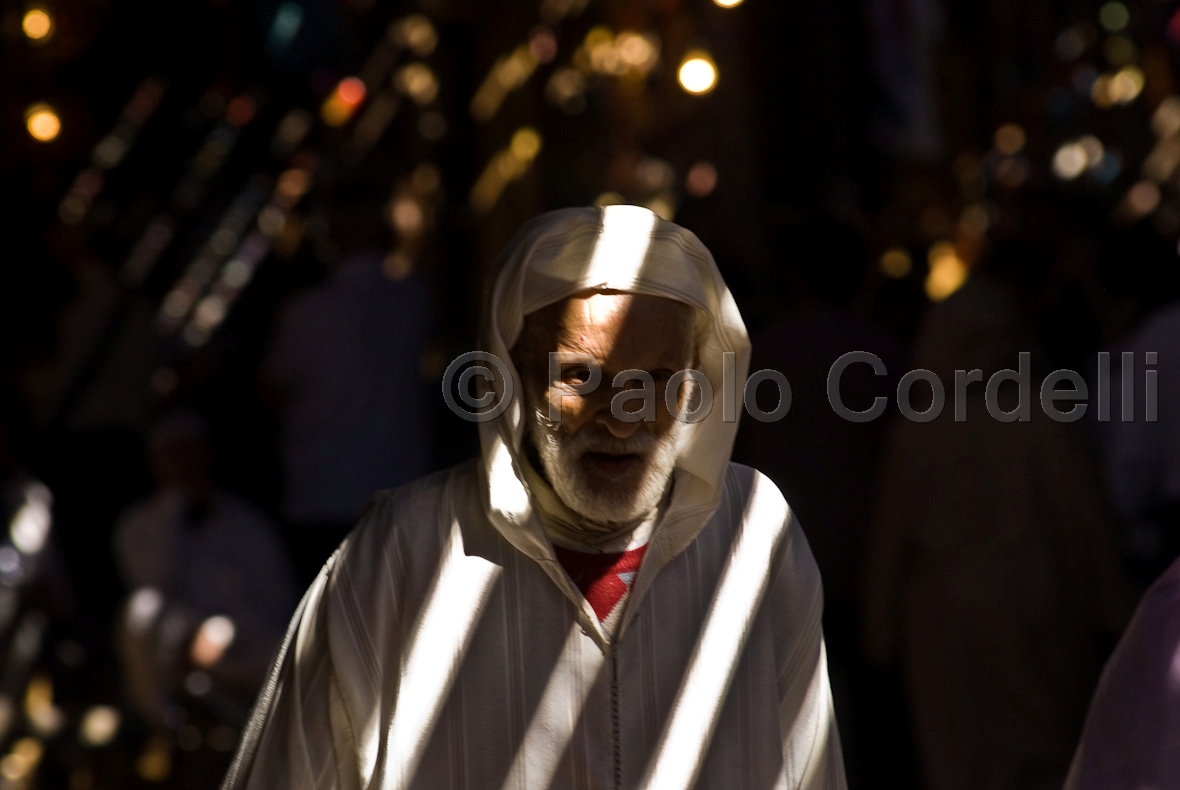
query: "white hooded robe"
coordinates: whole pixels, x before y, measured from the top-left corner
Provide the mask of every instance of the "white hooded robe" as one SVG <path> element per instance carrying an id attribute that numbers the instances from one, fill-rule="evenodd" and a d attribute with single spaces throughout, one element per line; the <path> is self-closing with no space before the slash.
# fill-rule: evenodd
<path id="1" fill-rule="evenodd" d="M 714 385 L 715 403 L 708 417 L 694 424 L 677 464 L 670 503 L 655 530 L 611 638 L 558 562 L 530 500 L 521 447 L 527 416 L 517 396 L 501 416 L 480 424 L 482 457 L 375 497 L 358 526 L 328 562 L 300 604 L 223 788 L 242 788 L 483 788 L 595 790 L 705 788 L 841 790 L 846 786 L 823 649 L 821 578 L 796 520 L 774 484 L 755 470 L 729 462 L 750 351 L 744 324 L 710 254 L 693 234 L 638 207 L 614 206 L 549 212 L 525 226 L 508 249 L 489 297 L 480 346 L 503 362 L 516 395 L 524 391 L 508 354 L 527 314 L 588 288 L 650 294 L 689 303 L 709 318 L 699 346 L 700 369 Z M 505 380 L 496 377 L 497 398 L 505 395 Z"/>

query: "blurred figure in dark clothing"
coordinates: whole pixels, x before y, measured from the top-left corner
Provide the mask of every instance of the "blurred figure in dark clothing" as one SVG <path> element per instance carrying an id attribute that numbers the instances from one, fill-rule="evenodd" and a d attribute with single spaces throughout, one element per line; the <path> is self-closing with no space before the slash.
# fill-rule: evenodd
<path id="1" fill-rule="evenodd" d="M 241 728 L 296 604 L 295 582 L 286 549 L 272 520 L 252 505 L 218 486 L 213 476 L 213 452 L 204 420 L 188 412 L 175 415 L 158 424 L 149 435 L 149 456 L 157 487 L 153 496 L 128 508 L 115 526 L 114 551 L 121 578 L 131 592 L 117 631 L 125 684 L 131 706 L 154 730 L 193 740 L 192 730 L 182 736 L 181 729 L 196 727 L 196 742 L 220 727 Z M 226 765 L 210 768 L 213 777 Z"/>
<path id="2" fill-rule="evenodd" d="M 982 370 L 984 383 L 997 370 L 1017 367 L 1019 351 L 1035 351 L 1033 332 L 1025 325 L 1010 288 L 985 274 L 976 274 L 960 290 L 930 310 L 917 340 L 912 366 L 935 372 L 948 396 L 942 415 L 926 423 L 898 420 L 890 439 L 870 543 L 864 618 L 866 653 L 879 665 L 899 662 L 904 672 L 924 785 L 931 790 L 1047 790 L 1061 787 L 1101 659 L 1101 637 L 1113 638 L 1122 625 L 1127 600 L 1118 567 L 1112 527 L 1097 475 L 1076 427 L 1048 419 L 1037 402 L 1039 378 L 1033 376 L 1029 422 L 1000 422 L 986 411 L 982 382 L 966 388 L 964 421 L 955 421 L 955 370 Z M 1001 387 L 1000 407 L 1009 412 L 1016 403 Z M 923 405 L 915 387 L 914 409 Z"/>
<path id="3" fill-rule="evenodd" d="M 852 786 L 858 785 L 857 765 L 890 766 L 892 775 L 905 774 L 905 747 L 894 742 L 904 720 L 886 677 L 866 677 L 858 654 L 857 601 L 872 496 L 888 419 L 856 423 L 841 418 L 827 399 L 827 379 L 834 362 L 850 351 L 869 351 L 885 362 L 889 374 L 879 378 L 868 364 L 852 364 L 841 376 L 840 391 L 844 404 L 854 411 L 868 410 L 878 395 L 891 400 L 905 360 L 900 345 L 884 331 L 849 308 L 861 287 L 867 256 L 866 244 L 858 231 L 832 218 L 819 218 L 783 233 L 784 287 L 790 298 L 782 315 L 752 337 L 751 372 L 767 368 L 784 373 L 791 387 L 791 409 L 782 420 L 765 423 L 743 416 L 733 459 L 762 470 L 777 484 L 800 519 L 823 576 L 825 603 L 824 622 L 831 680 Z M 766 413 L 776 408 L 777 389 L 768 383 L 759 388 L 757 402 Z M 877 718 L 882 713 L 895 719 L 890 722 Z"/>
<path id="4" fill-rule="evenodd" d="M 421 358 L 430 333 L 430 291 L 409 272 L 410 261 L 387 255 L 388 235 L 382 212 L 387 194 L 380 186 L 361 183 L 337 189 L 328 205 L 328 254 L 335 258 L 326 282 L 294 297 L 281 314 L 264 367 L 265 384 L 277 399 L 281 418 L 281 456 L 284 478 L 282 513 L 293 547 L 301 584 L 308 584 L 355 523 L 372 493 L 407 482 L 428 472 L 430 454 L 427 391 L 421 372 Z"/>
<path id="5" fill-rule="evenodd" d="M 1138 316 L 1138 320 L 1123 319 L 1128 327 L 1115 326 L 1112 339 L 1105 349 L 1110 355 L 1108 379 L 1110 402 L 1110 421 L 1089 420 L 1099 438 L 1111 501 L 1120 520 L 1122 554 L 1136 582 L 1145 587 L 1155 581 L 1180 554 L 1180 264 L 1175 249 L 1145 224 L 1105 234 L 1102 245 L 1103 280 L 1116 301 L 1125 305 L 1122 312 Z M 1131 420 L 1123 422 L 1123 381 L 1131 383 Z M 1156 419 L 1147 422 L 1147 397 L 1154 391 Z M 1124 368 L 1122 354 L 1132 353 L 1131 366 Z M 1149 387 L 1148 376 L 1155 376 L 1155 384 Z"/>
<path id="6" fill-rule="evenodd" d="M 1110 356 L 1111 421 L 1095 424 L 1102 442 L 1109 495 L 1122 524 L 1122 550 L 1136 581 L 1146 587 L 1180 555 L 1180 302 L 1152 312 L 1129 339 L 1116 344 Z M 1133 420 L 1122 422 L 1122 385 L 1124 377 L 1133 382 Z M 1149 390 L 1147 372 L 1154 371 L 1156 421 L 1148 422 L 1146 409 Z M 1124 370 L 1122 353 L 1133 353 L 1131 365 Z"/>

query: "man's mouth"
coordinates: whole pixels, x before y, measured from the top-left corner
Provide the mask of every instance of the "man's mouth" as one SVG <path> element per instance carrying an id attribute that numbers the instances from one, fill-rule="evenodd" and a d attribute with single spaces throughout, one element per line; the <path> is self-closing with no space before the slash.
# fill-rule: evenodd
<path id="1" fill-rule="evenodd" d="M 601 472 L 610 475 L 622 475 L 637 469 L 642 460 L 642 456 L 634 453 L 626 454 L 619 454 L 603 452 L 592 452 L 588 451 L 582 455 L 582 459 L 592 470 Z"/>

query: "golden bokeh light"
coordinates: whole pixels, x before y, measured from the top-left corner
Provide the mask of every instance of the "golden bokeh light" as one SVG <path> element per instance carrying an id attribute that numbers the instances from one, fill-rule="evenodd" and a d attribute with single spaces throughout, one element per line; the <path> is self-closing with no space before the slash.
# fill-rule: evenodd
<path id="1" fill-rule="evenodd" d="M 35 104 L 26 111 L 25 120 L 28 133 L 36 140 L 42 142 L 49 142 L 57 138 L 61 130 L 61 123 L 59 117 L 52 107 L 46 104 Z"/>
<path id="2" fill-rule="evenodd" d="M 715 87 L 718 77 L 716 66 L 709 55 L 702 51 L 693 51 L 687 55 L 678 70 L 678 80 L 681 86 L 686 92 L 696 95 L 702 95 L 708 93 Z"/>
<path id="3" fill-rule="evenodd" d="M 398 43 L 409 47 L 416 56 L 423 57 L 429 55 L 437 45 L 438 38 L 437 32 L 429 18 L 422 14 L 413 14 L 400 21 L 395 30 L 395 39 Z"/>
<path id="4" fill-rule="evenodd" d="M 154 783 L 163 782 L 172 773 L 172 762 L 169 742 L 162 736 L 153 736 L 136 761 L 136 773 L 145 781 Z"/>
<path id="5" fill-rule="evenodd" d="M 1142 70 L 1135 66 L 1127 66 L 1121 69 L 1110 78 L 1109 93 L 1114 103 L 1125 104 L 1131 102 L 1141 93 L 1145 85 L 1146 79 Z"/>
<path id="6" fill-rule="evenodd" d="M 997 129 L 994 136 L 994 145 L 997 151 L 1007 156 L 1012 156 L 1018 153 L 1024 148 L 1026 140 L 1025 132 L 1019 125 L 1012 123 L 1006 123 Z"/>
<path id="7" fill-rule="evenodd" d="M 910 254 L 902 248 L 891 248 L 884 253 L 880 260 L 880 269 L 885 276 L 894 279 L 900 279 L 906 277 L 912 269 L 912 260 Z"/>
<path id="8" fill-rule="evenodd" d="M 530 127 L 523 127 L 513 134 L 510 145 L 510 150 L 515 157 L 523 162 L 530 162 L 538 153 L 541 147 L 541 138 L 537 131 Z"/>
<path id="9" fill-rule="evenodd" d="M 432 70 L 425 63 L 418 62 L 407 65 L 400 69 L 394 79 L 395 83 L 400 90 L 407 95 L 416 103 L 420 105 L 430 104 L 437 97 L 439 90 L 439 84 Z"/>
<path id="10" fill-rule="evenodd" d="M 522 177 L 542 148 L 542 137 L 533 127 L 521 127 L 513 135 L 508 146 L 492 157 L 472 188 L 469 198 L 470 205 L 479 214 L 485 213 L 493 207 L 508 184 Z"/>
<path id="11" fill-rule="evenodd" d="M 732 8 L 740 5 L 743 0 L 714 0 L 714 3 L 718 6 L 722 8 Z"/>
<path id="12" fill-rule="evenodd" d="M 933 244 L 928 255 L 930 267 L 925 283 L 925 292 L 932 301 L 942 301 L 959 289 L 967 281 L 968 267 L 950 242 L 943 241 Z"/>
<path id="13" fill-rule="evenodd" d="M 30 39 L 36 41 L 45 40 L 53 31 L 54 22 L 48 11 L 42 8 L 33 8 L 26 12 L 22 20 L 22 32 Z"/>
<path id="14" fill-rule="evenodd" d="M 340 82 L 324 102 L 321 108 L 321 117 L 325 124 L 332 126 L 340 126 L 348 122 L 358 107 L 365 99 L 367 92 L 364 82 L 356 77 L 345 77 Z"/>

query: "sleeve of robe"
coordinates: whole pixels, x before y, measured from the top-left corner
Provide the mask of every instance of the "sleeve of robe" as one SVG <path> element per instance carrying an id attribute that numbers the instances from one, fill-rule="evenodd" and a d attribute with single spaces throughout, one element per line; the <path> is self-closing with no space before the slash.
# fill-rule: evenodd
<path id="1" fill-rule="evenodd" d="M 783 776 L 778 786 L 801 790 L 845 790 L 847 786 L 840 737 L 837 727 L 827 668 L 826 651 L 822 630 L 823 593 L 820 572 L 794 513 L 790 513 L 782 555 L 776 575 L 772 580 L 774 600 L 788 602 L 789 609 L 776 618 L 781 622 L 791 622 L 792 628 L 778 630 L 780 730 L 784 733 L 783 756 Z"/>
<path id="2" fill-rule="evenodd" d="M 378 592 L 358 590 L 353 578 L 340 570 L 362 563 L 396 572 L 389 542 L 364 541 L 363 532 L 389 526 L 389 499 L 381 496 L 370 505 L 357 528 L 323 568 L 300 602 L 245 731 L 237 754 L 221 790 L 261 790 L 265 788 L 300 790 L 355 790 L 361 786 L 362 762 L 376 758 L 379 737 L 370 723 L 354 721 L 357 711 L 373 710 L 373 699 L 392 705 L 396 684 L 382 684 L 378 653 L 374 645 L 397 639 L 396 600 L 389 601 L 389 617 L 378 623 L 369 623 L 359 616 L 359 601 Z M 375 556 L 342 560 L 361 545 L 382 547 Z M 346 688 L 338 682 L 340 677 L 350 678 Z"/>

